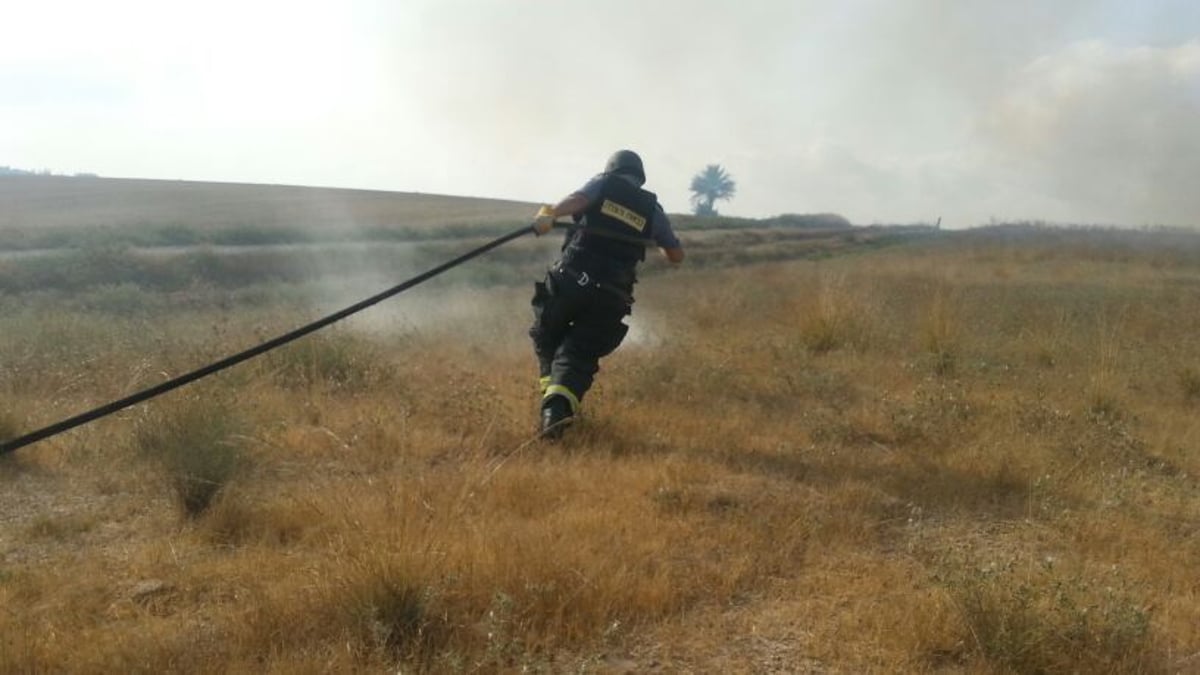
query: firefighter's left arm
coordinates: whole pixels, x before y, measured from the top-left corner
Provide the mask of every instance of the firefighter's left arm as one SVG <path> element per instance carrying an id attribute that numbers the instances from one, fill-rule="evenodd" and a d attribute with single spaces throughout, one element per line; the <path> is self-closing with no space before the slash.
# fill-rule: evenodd
<path id="1" fill-rule="evenodd" d="M 669 248 L 661 247 L 659 249 L 665 258 L 673 265 L 678 265 L 683 262 L 685 255 L 683 248 L 679 247 Z"/>
<path id="2" fill-rule="evenodd" d="M 663 256 L 674 266 L 683 262 L 685 256 L 683 247 L 673 229 L 668 217 L 660 204 L 656 204 L 651 224 L 655 242 Z"/>

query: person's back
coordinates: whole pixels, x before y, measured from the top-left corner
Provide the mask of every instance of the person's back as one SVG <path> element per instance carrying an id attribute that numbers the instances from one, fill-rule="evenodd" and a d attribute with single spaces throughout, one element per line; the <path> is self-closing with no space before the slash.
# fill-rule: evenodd
<path id="1" fill-rule="evenodd" d="M 585 211 L 577 216 L 576 226 L 568 233 L 563 249 L 562 262 L 615 284 L 631 294 L 635 282 L 637 265 L 645 258 L 646 247 L 652 244 L 653 229 L 651 225 L 658 203 L 655 195 L 638 187 L 626 176 L 619 174 L 601 174 L 596 196 Z"/>
<path id="2" fill-rule="evenodd" d="M 620 345 L 628 329 L 622 319 L 630 313 L 638 263 L 644 259 L 646 247 L 657 245 L 667 259 L 676 265 L 684 260 L 683 249 L 654 193 L 641 189 L 646 177 L 640 156 L 630 150 L 620 150 L 610 158 L 603 172 L 554 206 L 542 206 L 534 226 L 541 235 L 551 230 L 556 216 L 571 215 L 575 225 L 568 230 L 560 259 L 551 267 L 543 281 L 536 283 L 533 301 L 535 320 L 530 332 L 538 359 L 542 392 L 541 427 L 543 435 L 554 438 L 561 434 L 563 426 L 574 416 L 599 367 L 599 360 Z"/>

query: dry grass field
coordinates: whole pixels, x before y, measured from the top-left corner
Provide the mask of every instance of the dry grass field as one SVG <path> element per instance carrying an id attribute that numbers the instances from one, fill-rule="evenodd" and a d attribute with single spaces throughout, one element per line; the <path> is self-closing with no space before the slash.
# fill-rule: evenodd
<path id="1" fill-rule="evenodd" d="M 0 247 L 10 250 L 117 243 L 164 245 L 266 243 L 337 239 L 347 237 L 372 238 L 418 234 L 433 228 L 445 231 L 465 226 L 514 225 L 527 218 L 532 205 L 519 202 L 488 199 L 467 199 L 437 195 L 291 186 L 206 183 L 179 181 L 78 177 L 0 176 Z"/>
<path id="2" fill-rule="evenodd" d="M 884 247 L 838 238 L 825 257 L 738 260 L 716 243 L 695 248 L 691 266 L 673 272 L 648 262 L 626 345 L 605 362 L 582 421 L 557 445 L 535 441 L 536 372 L 524 333 L 536 258 L 517 258 L 526 279 L 479 277 L 458 270 L 333 328 L 213 378 L 0 459 L 0 672 L 444 672 L 1181 673 L 1200 671 L 1200 234 L 994 227 Z M 0 435 L 9 437 L 159 381 L 305 322 L 322 304 L 305 296 L 325 281 L 266 281 L 254 288 L 202 286 L 7 292 L 0 296 Z M 555 244 L 531 239 L 517 243 L 549 261 Z"/>

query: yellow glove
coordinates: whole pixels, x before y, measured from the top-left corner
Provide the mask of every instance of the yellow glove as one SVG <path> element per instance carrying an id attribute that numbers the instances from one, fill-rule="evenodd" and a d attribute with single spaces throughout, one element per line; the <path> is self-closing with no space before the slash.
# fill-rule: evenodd
<path id="1" fill-rule="evenodd" d="M 549 205 L 543 205 L 538 211 L 533 224 L 535 231 L 539 236 L 547 233 L 553 228 L 555 217 L 553 207 Z"/>

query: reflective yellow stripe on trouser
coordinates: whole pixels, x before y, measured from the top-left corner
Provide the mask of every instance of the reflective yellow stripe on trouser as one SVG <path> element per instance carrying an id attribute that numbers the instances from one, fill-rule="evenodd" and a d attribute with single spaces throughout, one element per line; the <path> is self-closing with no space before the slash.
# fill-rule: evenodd
<path id="1" fill-rule="evenodd" d="M 546 392 L 548 387 L 550 386 L 551 378 L 550 376 L 544 376 L 539 379 L 539 388 L 543 396 Z"/>
<path id="2" fill-rule="evenodd" d="M 560 395 L 566 398 L 570 402 L 572 413 L 577 412 L 580 405 L 578 397 L 569 389 L 562 385 L 554 384 L 547 387 L 543 396 L 543 400 L 555 395 Z"/>

